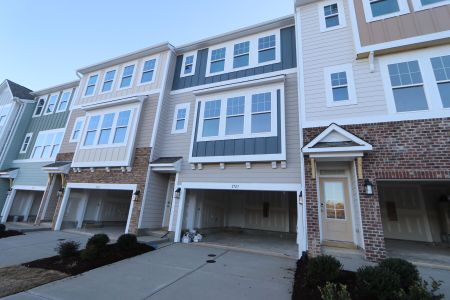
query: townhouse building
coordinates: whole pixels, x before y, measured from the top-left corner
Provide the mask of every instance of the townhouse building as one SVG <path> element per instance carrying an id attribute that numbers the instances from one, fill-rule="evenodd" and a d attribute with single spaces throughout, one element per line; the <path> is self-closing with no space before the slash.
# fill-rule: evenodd
<path id="1" fill-rule="evenodd" d="M 30 118 L 34 108 L 35 103 L 34 98 L 31 94 L 31 90 L 10 80 L 6 79 L 0 85 L 0 212 L 2 211 L 8 194 L 11 192 L 12 181 L 17 173 L 10 169 L 10 163 L 19 151 L 20 146 L 16 141 L 15 136 L 22 136 L 27 123 Z"/>
<path id="2" fill-rule="evenodd" d="M 21 133 L 14 136 L 11 147 L 15 149 L 14 155 L 9 161 L 9 168 L 0 172 L 1 176 L 11 182 L 11 190 L 7 198 L 2 214 L 2 223 L 10 221 L 40 224 L 41 220 L 50 225 L 53 218 L 57 192 L 61 187 L 61 178 L 55 176 L 47 171 L 46 166 L 54 162 L 59 151 L 69 115 L 71 102 L 76 93 L 78 81 L 74 81 L 30 93 L 35 97 L 34 109 L 29 117 L 20 121 Z"/>
<path id="3" fill-rule="evenodd" d="M 314 255 L 339 248 L 343 251 L 356 251 L 371 260 L 381 259 L 398 247 L 418 249 L 424 245 L 438 245 L 449 240 L 450 146 L 450 0 L 336 0 L 324 1 L 296 0 L 296 12 L 299 67 L 299 88 L 302 134 L 306 220 L 308 251 Z"/>
<path id="4" fill-rule="evenodd" d="M 166 76 L 173 52 L 171 44 L 163 43 L 99 63 L 77 70 L 80 77 L 79 92 L 73 101 L 71 113 L 56 162 L 53 166 L 47 166 L 56 174 L 64 174 L 64 184 L 59 192 L 53 225 L 56 230 L 64 229 L 81 230 L 93 233 L 97 231 L 106 231 L 112 236 L 121 234 L 125 232 L 136 233 L 145 189 L 148 168 L 158 123 L 156 118 L 166 87 Z"/>
<path id="5" fill-rule="evenodd" d="M 178 242 L 187 230 L 196 230 L 204 235 L 204 242 L 260 249 L 297 257 L 299 252 L 298 242 L 304 241 L 303 237 L 297 236 L 298 228 L 303 226 L 302 217 L 297 215 L 297 202 L 301 189 L 299 141 L 300 137 L 297 89 L 297 71 L 295 29 L 295 21 L 292 15 L 181 46 L 176 48 L 176 59 L 169 82 L 170 92 L 164 99 L 161 112 L 160 122 L 150 166 L 148 189 L 142 208 L 139 228 L 162 228 L 173 233 L 174 240 Z"/>

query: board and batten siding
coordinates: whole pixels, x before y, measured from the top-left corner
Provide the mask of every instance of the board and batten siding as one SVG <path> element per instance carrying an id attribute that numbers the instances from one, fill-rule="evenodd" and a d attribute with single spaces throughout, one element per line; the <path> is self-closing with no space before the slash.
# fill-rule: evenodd
<path id="1" fill-rule="evenodd" d="M 166 51 L 161 53 L 125 63 L 109 68 L 90 73 L 84 75 L 80 82 L 80 91 L 74 105 L 77 106 L 89 104 L 113 98 L 125 98 L 137 94 L 143 94 L 147 91 L 159 89 L 162 83 L 166 63 L 168 55 Z M 144 62 L 153 57 L 157 58 L 156 68 L 154 75 L 154 80 L 152 83 L 140 85 L 139 83 L 141 78 L 142 70 Z M 131 87 L 126 89 L 118 90 L 120 84 L 122 72 L 124 67 L 133 63 L 136 63 Z M 116 72 L 114 84 L 110 92 L 99 94 L 103 84 L 103 79 L 105 72 L 113 69 L 117 70 Z M 86 88 L 86 84 L 90 76 L 95 74 L 99 75 L 94 95 L 89 97 L 83 97 Z"/>
<path id="2" fill-rule="evenodd" d="M 40 162 L 32 162 L 16 163 L 12 163 L 12 168 L 19 168 L 18 176 L 14 181 L 14 185 L 38 186 L 47 186 L 48 177 L 47 173 L 42 170 L 42 167 L 51 163 L 47 161 L 43 162 Z"/>
<path id="3" fill-rule="evenodd" d="M 78 109 L 73 109 L 70 114 L 66 126 L 65 132 L 59 153 L 74 153 L 76 149 L 77 143 L 75 142 L 70 142 L 70 140 L 75 122 L 78 117 L 84 117 L 86 113 L 84 110 Z"/>
<path id="4" fill-rule="evenodd" d="M 287 169 L 281 169 L 279 165 L 277 169 L 272 169 L 270 162 L 252 163 L 251 169 L 246 169 L 245 162 L 239 163 L 226 163 L 224 171 L 220 169 L 219 164 L 220 162 L 203 165 L 203 170 L 192 170 L 189 161 L 189 152 L 191 145 L 191 135 L 194 125 L 195 95 L 190 92 L 172 95 L 165 101 L 165 108 L 161 117 L 160 123 L 161 137 L 155 146 L 159 155 L 167 157 L 183 157 L 182 169 L 179 178 L 179 183 L 186 182 L 219 182 L 234 183 L 238 182 L 253 183 L 300 183 L 299 121 L 298 114 L 297 79 L 296 74 L 287 74 L 285 84 L 285 117 L 286 141 Z M 182 103 L 190 103 L 190 109 L 187 132 L 185 133 L 171 134 L 175 106 Z"/>
<path id="5" fill-rule="evenodd" d="M 337 120 L 344 118 L 383 115 L 387 114 L 387 108 L 381 75 L 377 63 L 375 72 L 371 73 L 368 59 L 356 60 L 356 53 L 354 47 L 348 3 L 344 1 L 345 14 L 347 26 L 339 29 L 324 32 L 320 32 L 318 8 L 317 3 L 303 6 L 300 10 L 301 18 L 301 29 L 303 57 L 303 69 L 305 81 L 305 107 L 306 121 Z M 352 63 L 356 90 L 357 103 L 353 105 L 327 107 L 326 88 L 324 73 L 324 68 Z"/>
<path id="6" fill-rule="evenodd" d="M 414 11 L 414 7 L 411 0 L 408 0 L 410 11 L 409 13 L 399 16 L 384 19 L 367 23 L 365 18 L 365 14 L 363 4 L 361 0 L 350 0 L 354 3 L 361 45 L 366 46 L 408 38 L 450 30 L 450 5 L 446 5 L 418 11 Z"/>
<path id="7" fill-rule="evenodd" d="M 4 87 L 0 92 L 0 106 L 2 106 L 8 104 L 12 102 L 12 94 L 9 88 L 7 88 L 7 84 L 5 82 Z"/>

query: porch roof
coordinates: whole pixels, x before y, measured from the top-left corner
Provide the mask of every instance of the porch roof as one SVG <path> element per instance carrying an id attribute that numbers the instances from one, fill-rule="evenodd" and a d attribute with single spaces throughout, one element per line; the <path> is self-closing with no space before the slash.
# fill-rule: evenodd
<path id="1" fill-rule="evenodd" d="M 183 158 L 181 157 L 160 157 L 150 163 L 150 166 L 153 171 L 163 173 L 175 173 L 180 171 L 181 169 L 181 163 Z"/>
<path id="2" fill-rule="evenodd" d="M 68 174 L 70 169 L 71 163 L 70 161 L 59 161 L 44 166 L 43 165 L 42 170 L 49 173 L 59 173 Z"/>

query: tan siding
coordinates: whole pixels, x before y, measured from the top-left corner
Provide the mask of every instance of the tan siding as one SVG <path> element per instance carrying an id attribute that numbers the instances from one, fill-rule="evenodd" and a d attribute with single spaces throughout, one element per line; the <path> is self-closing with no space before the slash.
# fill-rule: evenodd
<path id="1" fill-rule="evenodd" d="M 136 147 L 138 148 L 145 147 L 149 147 L 153 129 L 159 97 L 159 94 L 151 95 L 152 96 L 145 100 L 142 110 L 136 139 Z"/>
<path id="2" fill-rule="evenodd" d="M 116 90 L 119 86 L 123 67 L 137 61 L 132 61 L 116 66 L 116 75 L 114 85 L 111 92 L 103 94 L 99 94 L 103 81 L 103 77 L 105 72 L 114 68 L 108 68 L 100 71 L 87 74 L 80 80 L 80 93 L 75 101 L 75 105 L 83 105 L 113 98 L 120 98 L 139 93 L 143 93 L 160 88 L 163 78 L 164 69 L 167 59 L 167 52 L 164 52 L 157 55 L 157 61 L 156 72 L 154 73 L 155 79 L 153 83 L 142 85 L 138 85 L 140 80 L 143 63 L 152 56 L 142 58 L 138 60 L 136 65 L 131 88 L 120 90 Z M 90 76 L 95 74 L 99 75 L 96 88 L 96 92 L 93 96 L 84 98 L 82 97 L 84 93 L 86 83 Z"/>
<path id="3" fill-rule="evenodd" d="M 75 152 L 76 147 L 78 143 L 71 143 L 69 142 L 72 132 L 75 121 L 78 117 L 81 117 L 85 115 L 85 111 L 78 109 L 74 110 L 72 110 L 69 119 L 67 123 L 65 134 L 60 149 L 60 153 L 71 153 Z"/>
<path id="4" fill-rule="evenodd" d="M 355 60 L 356 55 L 355 53 L 348 7 L 346 1 L 344 1 L 346 16 L 347 26 L 343 28 L 326 32 L 320 32 L 318 11 L 316 3 L 302 7 L 301 12 L 301 22 L 304 69 L 305 79 L 306 117 L 307 121 L 334 120 L 341 118 L 359 116 L 357 117 L 387 114 L 387 109 L 381 76 L 379 72 L 370 73 L 369 68 L 369 63 L 367 59 Z M 326 89 L 324 75 L 324 68 L 338 65 L 349 64 L 352 63 L 356 89 L 357 99 L 357 104 L 337 107 L 327 107 L 326 96 Z"/>
<path id="5" fill-rule="evenodd" d="M 163 217 L 168 185 L 169 175 L 152 172 L 149 179 L 148 195 L 143 207 L 142 217 L 141 224 L 140 228 L 161 228 Z"/>
<path id="6" fill-rule="evenodd" d="M 450 5 L 443 6 L 419 11 L 415 12 L 411 1 L 409 0 L 410 13 L 399 16 L 373 22 L 367 23 L 365 19 L 363 4 L 361 0 L 349 0 L 354 2 L 361 43 L 362 46 L 366 46 L 376 44 L 428 34 L 450 30 Z"/>

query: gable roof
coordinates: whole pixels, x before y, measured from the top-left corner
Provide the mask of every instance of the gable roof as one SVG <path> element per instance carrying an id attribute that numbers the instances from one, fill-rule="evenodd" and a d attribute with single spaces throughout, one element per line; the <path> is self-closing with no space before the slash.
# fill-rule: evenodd
<path id="1" fill-rule="evenodd" d="M 13 96 L 13 97 L 17 97 L 21 99 L 27 99 L 31 100 L 35 98 L 31 95 L 32 91 L 32 90 L 29 89 L 10 80 L 6 79 L 6 81 L 8 85 Z"/>
<path id="2" fill-rule="evenodd" d="M 334 123 L 333 123 L 322 132 L 306 145 L 303 147 L 302 151 L 305 153 L 327 153 L 334 152 L 332 153 L 341 152 L 366 152 L 372 150 L 372 145 Z"/>

